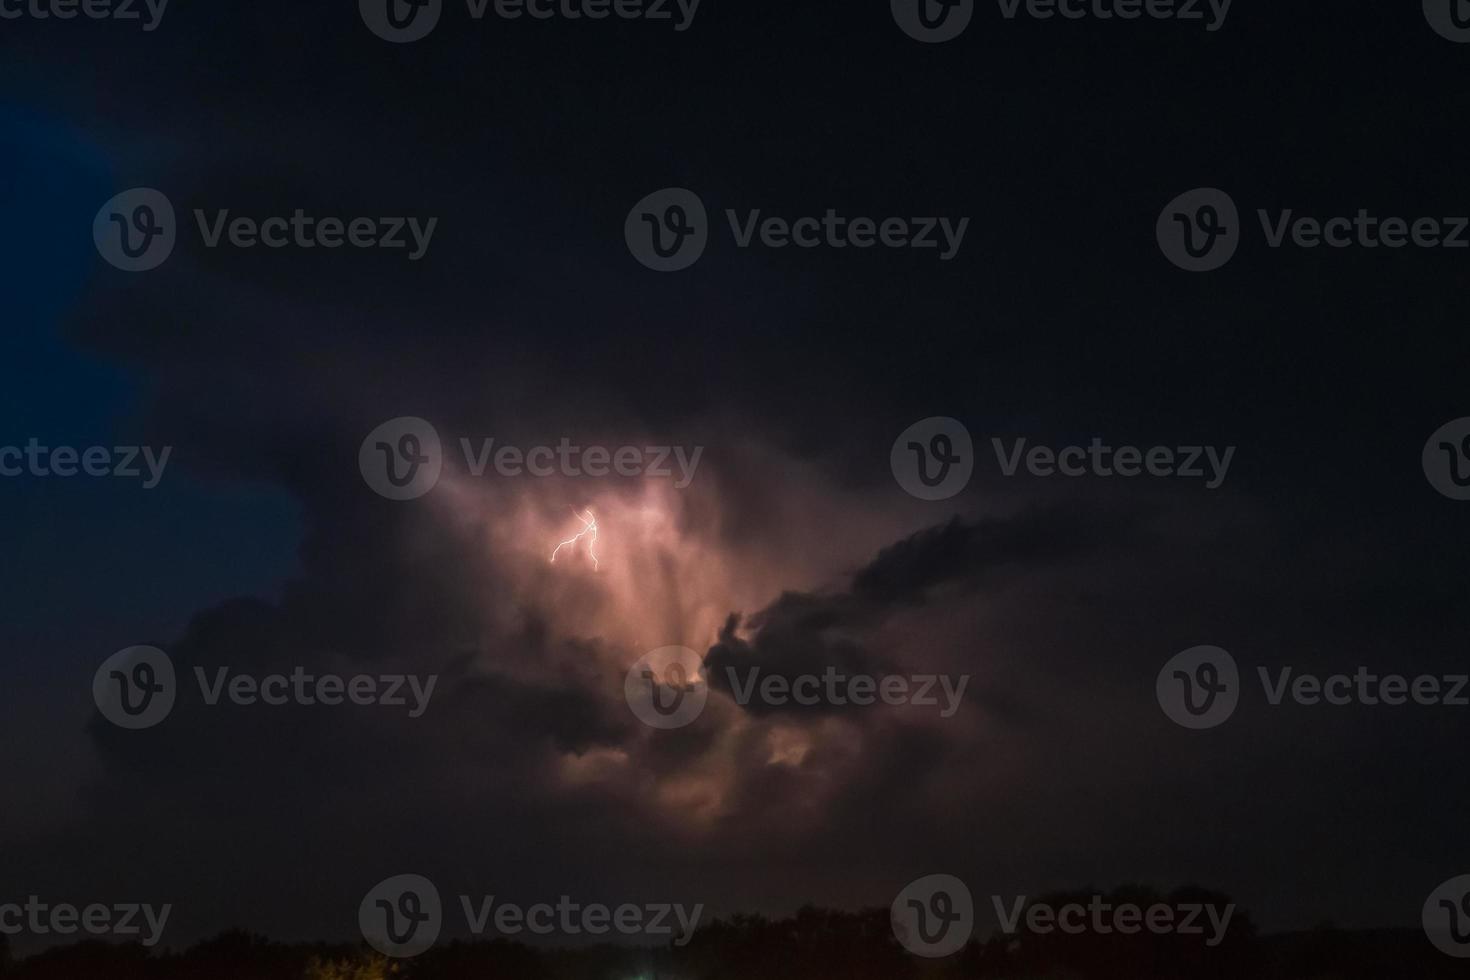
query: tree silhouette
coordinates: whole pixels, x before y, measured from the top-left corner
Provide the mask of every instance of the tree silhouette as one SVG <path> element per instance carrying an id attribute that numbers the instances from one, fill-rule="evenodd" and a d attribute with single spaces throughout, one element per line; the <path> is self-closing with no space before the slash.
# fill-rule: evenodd
<path id="1" fill-rule="evenodd" d="M 829 975 L 858 980 L 901 980 L 914 972 L 915 964 L 893 937 L 889 914 L 886 909 L 871 909 L 856 913 L 837 912 L 806 906 L 794 918 L 772 921 L 760 916 L 738 915 L 727 921 L 717 920 L 697 931 L 687 947 L 674 951 L 681 975 L 693 975 L 705 980 L 744 980 L 753 976 L 767 980 L 808 980 Z"/>
<path id="2" fill-rule="evenodd" d="M 1249 915 L 1237 908 L 1222 941 L 1210 947 L 1206 935 L 1101 932 L 1090 928 L 1080 933 L 1018 931 L 976 939 L 956 955 L 928 961 L 908 953 L 894 938 L 888 909 L 844 912 L 806 906 L 787 919 L 741 914 L 700 927 L 685 946 L 636 947 L 611 944 L 542 950 L 504 939 L 444 943 L 411 960 L 389 961 L 361 945 L 279 944 L 245 932 L 227 932 L 178 954 L 92 940 L 14 960 L 0 936 L 0 974 L 6 980 L 829 980 L 1262 980 L 1439 980 L 1466 976 L 1464 964 L 1435 951 L 1418 929 L 1352 931 L 1323 927 L 1310 932 L 1260 937 Z M 1192 887 L 1168 893 L 1127 885 L 1100 896 L 1111 905 L 1229 905 L 1228 896 Z M 1097 891 L 1088 889 L 1042 896 L 1034 900 L 1055 907 L 1073 903 L 1087 907 Z"/>
<path id="3" fill-rule="evenodd" d="M 312 957 L 308 962 L 304 980 L 388 980 L 399 972 L 398 966 L 382 955 L 361 953 L 353 956 L 337 958 Z"/>

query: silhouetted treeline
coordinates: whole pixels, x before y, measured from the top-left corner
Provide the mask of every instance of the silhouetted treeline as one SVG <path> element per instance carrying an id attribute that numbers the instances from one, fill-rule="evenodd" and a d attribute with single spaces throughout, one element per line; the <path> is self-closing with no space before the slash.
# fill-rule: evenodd
<path id="1" fill-rule="evenodd" d="M 505 940 L 445 943 L 412 960 L 390 961 L 362 946 L 282 944 L 244 933 L 230 932 L 179 953 L 152 952 L 140 946 L 85 942 L 14 961 L 0 936 L 0 976 L 7 980 L 830 980 L 1429 980 L 1470 977 L 1470 962 L 1451 959 L 1432 947 L 1418 930 L 1346 931 L 1325 927 L 1306 933 L 1260 937 L 1246 912 L 1237 910 L 1223 941 L 1208 947 L 1199 935 L 1064 933 L 992 935 L 943 960 L 925 960 L 907 953 L 893 937 L 887 908 L 850 913 L 808 907 L 783 920 L 743 914 L 703 925 L 686 945 L 643 948 L 610 945 L 548 950 Z M 1114 904 L 1129 902 L 1144 907 L 1159 901 L 1229 904 L 1227 896 L 1198 890 L 1180 890 L 1164 898 L 1146 889 L 1123 887 L 1106 896 Z M 1040 897 L 1049 905 L 1088 904 L 1091 891 Z"/>

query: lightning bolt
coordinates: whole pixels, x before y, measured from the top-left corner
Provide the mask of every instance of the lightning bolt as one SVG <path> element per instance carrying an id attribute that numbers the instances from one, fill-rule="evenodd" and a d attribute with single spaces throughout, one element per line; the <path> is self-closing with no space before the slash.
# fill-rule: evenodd
<path id="1" fill-rule="evenodd" d="M 584 524 L 583 529 L 574 536 L 559 543 L 551 555 L 551 562 L 555 563 L 557 556 L 561 549 L 570 545 L 574 546 L 577 541 L 590 534 L 588 541 L 588 553 L 594 563 L 594 570 L 598 570 L 599 565 L 595 550 L 598 528 L 595 517 L 589 508 L 584 517 L 573 510 L 574 516 Z"/>

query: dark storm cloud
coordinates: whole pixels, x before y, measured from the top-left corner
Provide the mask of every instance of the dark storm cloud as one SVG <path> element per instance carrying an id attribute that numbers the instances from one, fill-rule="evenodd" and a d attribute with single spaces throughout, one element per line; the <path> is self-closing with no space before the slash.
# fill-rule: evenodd
<path id="1" fill-rule="evenodd" d="M 733 615 L 721 633 L 719 642 L 709 650 L 705 663 L 710 689 L 734 696 L 735 675 L 756 672 L 761 678 L 783 678 L 788 684 L 801 676 L 819 676 L 831 668 L 844 675 L 864 674 L 874 676 L 885 672 L 885 665 L 867 652 L 859 642 L 839 634 L 843 627 L 856 626 L 827 601 L 788 594 L 750 622 L 756 633 L 753 642 L 744 641 L 735 634 L 741 620 Z M 837 706 L 821 702 L 807 707 L 795 702 L 783 705 L 769 705 L 757 697 L 741 707 L 754 714 L 777 712 L 797 713 L 840 710 Z M 808 603 L 822 608 L 797 611 L 794 607 Z"/>
<path id="2" fill-rule="evenodd" d="M 1010 518 L 985 518 L 969 524 L 956 517 L 944 525 L 928 528 L 883 549 L 873 562 L 853 577 L 852 594 L 877 607 L 921 601 L 928 590 L 952 580 L 969 581 L 989 572 L 1024 572 L 1028 567 L 1062 561 L 1108 546 L 1124 546 L 1135 541 L 1146 526 L 1139 513 L 1120 506 L 1079 505 L 1075 502 L 1068 506 L 1033 506 Z"/>
<path id="3" fill-rule="evenodd" d="M 1003 577 L 1015 577 L 1086 555 L 1105 545 L 1128 546 L 1147 528 L 1136 507 L 1032 506 L 1013 516 L 969 521 L 956 517 L 887 546 L 852 576 L 847 590 L 824 593 L 784 592 L 774 603 L 744 620 L 733 614 L 706 658 L 710 687 L 733 697 L 733 675 L 757 671 L 761 677 L 780 677 L 789 683 L 801 676 L 819 676 L 832 669 L 843 675 L 879 676 L 898 672 L 896 663 L 867 647 L 869 635 L 898 609 L 927 606 L 936 592 L 967 593 Z M 757 698 L 741 707 L 754 714 L 838 711 L 831 703 L 770 705 Z M 736 634 L 743 625 L 753 634 L 749 641 Z"/>

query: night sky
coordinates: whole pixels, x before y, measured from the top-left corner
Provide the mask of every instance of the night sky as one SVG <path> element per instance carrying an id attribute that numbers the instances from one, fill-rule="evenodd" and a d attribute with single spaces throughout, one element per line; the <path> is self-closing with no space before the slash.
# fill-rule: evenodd
<path id="1" fill-rule="evenodd" d="M 1416 4 L 1232 4 L 1226 21 L 1009 19 L 987 2 L 955 40 L 922 44 L 900 31 L 888 4 L 703 1 L 685 31 L 674 21 L 481 19 L 451 0 L 430 36 L 400 45 L 375 37 L 351 3 L 174 4 L 153 31 L 121 21 L 0 19 L 1 445 L 173 447 L 157 488 L 120 478 L 1 477 L 0 897 L 174 903 L 169 946 L 241 926 L 283 939 L 352 939 L 362 894 L 390 874 L 426 874 L 447 894 L 703 903 L 712 913 L 882 906 L 922 874 L 955 874 L 978 895 L 1193 883 L 1230 893 L 1266 931 L 1338 925 L 1415 928 L 1429 892 L 1469 868 L 1464 707 L 1268 704 L 1255 672 L 1466 674 L 1470 504 L 1435 491 L 1420 460 L 1432 432 L 1470 413 L 1463 295 L 1470 250 L 1269 246 L 1256 212 L 1444 219 L 1470 214 L 1463 159 L 1470 50 L 1433 32 Z M 970 675 L 960 708 L 738 705 L 723 678 L 727 664 L 774 672 Z M 429 708 L 206 705 L 192 677 L 230 671 L 437 675 Z M 438 219 L 428 249 L 207 247 L 192 213 Z M 969 220 L 959 249 L 738 247 L 726 213 Z M 469 474 L 459 439 L 517 446 L 703 447 L 693 478 Z M 1225 478 L 1004 475 L 991 446 L 1236 447 Z M 92 699 L 93 673 L 115 652 L 142 643 L 167 651 L 185 684 L 167 721 L 139 732 L 109 724 Z M 90 232 L 99 207 L 136 186 L 162 190 L 178 214 L 178 243 L 159 269 L 129 274 L 104 262 Z M 1161 711 L 1154 680 L 1171 656 L 1203 644 L 1230 651 L 1246 690 L 1227 724 L 1191 732 Z M 665 645 L 694 648 L 712 671 L 705 713 L 677 731 L 643 725 L 623 698 L 628 667 Z M 1194 274 L 1170 264 L 1154 234 L 1164 205 L 1195 188 L 1221 188 L 1239 208 L 1239 251 L 1222 269 Z M 708 210 L 708 249 L 690 268 L 661 274 L 639 264 L 624 239 L 631 208 L 662 188 L 688 188 Z M 408 502 L 374 494 L 358 464 L 365 436 L 401 416 L 428 420 L 447 449 L 439 485 Z M 958 495 L 931 502 L 904 492 L 889 463 L 899 433 L 931 416 L 958 419 L 974 440 L 974 476 Z M 599 555 L 548 556 L 596 511 Z"/>

